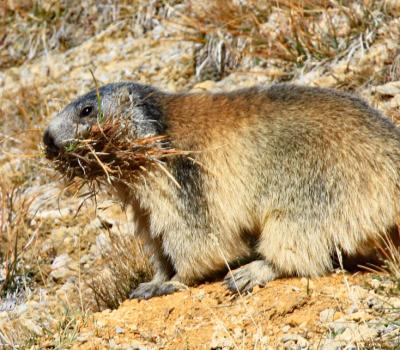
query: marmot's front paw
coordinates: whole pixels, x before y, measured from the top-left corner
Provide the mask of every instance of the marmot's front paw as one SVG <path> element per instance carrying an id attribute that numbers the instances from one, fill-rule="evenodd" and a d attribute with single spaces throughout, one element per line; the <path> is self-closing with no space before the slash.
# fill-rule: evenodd
<path id="1" fill-rule="evenodd" d="M 149 299 L 153 297 L 171 294 L 178 291 L 189 288 L 185 284 L 175 281 L 169 281 L 161 283 L 157 282 L 148 282 L 142 283 L 134 290 L 133 290 L 129 296 L 129 298 L 134 299 Z"/>

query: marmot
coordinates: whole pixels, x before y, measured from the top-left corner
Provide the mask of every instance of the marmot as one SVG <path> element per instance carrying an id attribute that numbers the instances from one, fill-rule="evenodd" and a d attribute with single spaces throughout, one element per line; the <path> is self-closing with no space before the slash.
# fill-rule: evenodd
<path id="1" fill-rule="evenodd" d="M 171 293 L 187 285 L 192 285 L 227 272 L 227 263 L 234 269 L 224 280 L 231 291 L 251 291 L 253 287 L 283 276 L 319 276 L 331 271 L 336 256 L 368 256 L 375 248 L 372 243 L 393 232 L 399 212 L 400 190 L 400 133 L 394 124 L 362 100 L 350 94 L 329 89 L 282 84 L 265 87 L 260 86 L 222 93 L 167 93 L 150 86 L 127 82 L 106 85 L 99 89 L 103 114 L 129 117 L 133 136 L 138 138 L 154 135 L 167 135 L 173 148 L 191 151 L 190 157 L 181 155 L 165 161 L 165 166 L 174 177 L 179 186 L 162 171 L 154 171 L 150 177 L 144 170 L 135 186 L 135 191 L 122 186 L 118 189 L 121 199 L 132 206 L 137 229 L 150 253 L 155 275 L 150 282 L 139 284 L 130 297 L 145 298 Z M 44 142 L 49 153 L 56 154 L 69 142 L 96 122 L 98 103 L 95 90 L 70 103 L 52 119 L 44 135 Z"/>

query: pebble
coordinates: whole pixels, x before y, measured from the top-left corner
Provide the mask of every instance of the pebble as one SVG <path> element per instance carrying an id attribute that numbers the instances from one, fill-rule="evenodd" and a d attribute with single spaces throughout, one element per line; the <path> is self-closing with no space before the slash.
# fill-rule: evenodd
<path id="1" fill-rule="evenodd" d="M 323 323 L 332 322 L 334 318 L 335 310 L 333 309 L 326 309 L 322 311 L 321 310 L 319 317 L 321 323 Z"/>
<path id="2" fill-rule="evenodd" d="M 341 347 L 345 344 L 344 343 L 336 340 L 328 339 L 329 340 L 325 340 L 325 341 L 322 345 L 320 349 L 321 350 L 338 350 L 343 348 Z"/>
<path id="3" fill-rule="evenodd" d="M 297 345 L 298 348 L 303 349 L 308 349 L 309 345 L 309 342 L 303 337 L 299 335 L 295 334 L 287 334 L 281 337 L 281 342 L 284 343 L 290 347 L 290 345 Z M 289 342 L 293 344 L 287 344 L 285 343 L 290 343 Z"/>
<path id="4" fill-rule="evenodd" d="M 375 329 L 370 327 L 366 324 L 356 325 L 352 324 L 351 326 L 345 329 L 343 333 L 339 334 L 335 339 L 340 341 L 350 342 L 354 342 L 370 340 L 375 339 L 378 335 L 378 331 Z"/>
<path id="5" fill-rule="evenodd" d="M 116 334 L 122 334 L 126 331 L 124 329 L 120 327 L 116 327 L 115 330 Z"/>
<path id="6" fill-rule="evenodd" d="M 19 323 L 28 330 L 34 334 L 38 336 L 42 336 L 43 335 L 43 331 L 42 327 L 41 327 L 31 319 L 26 317 L 22 317 L 19 319 Z"/>

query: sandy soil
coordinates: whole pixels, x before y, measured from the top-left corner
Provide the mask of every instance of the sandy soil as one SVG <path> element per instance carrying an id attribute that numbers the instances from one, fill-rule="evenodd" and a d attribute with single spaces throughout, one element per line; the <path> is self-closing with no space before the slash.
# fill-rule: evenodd
<path id="1" fill-rule="evenodd" d="M 115 311 L 108 310 L 94 314 L 92 318 L 81 330 L 80 344 L 76 344 L 72 349 L 85 349 L 104 348 L 111 343 L 119 344 L 136 343 L 144 344 L 150 348 L 177 349 L 214 349 L 219 348 L 252 349 L 265 349 L 267 344 L 275 348 L 283 347 L 282 338 L 287 333 L 300 335 L 318 347 L 326 335 L 326 326 L 320 323 L 320 313 L 327 309 L 334 309 L 333 321 L 341 318 L 353 304 L 358 302 L 357 292 L 351 286 L 365 279 L 365 274 L 352 275 L 335 274 L 310 281 L 307 293 L 307 280 L 295 278 L 273 281 L 263 288 L 257 288 L 252 294 L 234 298 L 228 294 L 222 283 L 206 284 L 175 294 L 142 301 L 127 300 Z M 350 287 L 345 286 L 348 282 Z"/>

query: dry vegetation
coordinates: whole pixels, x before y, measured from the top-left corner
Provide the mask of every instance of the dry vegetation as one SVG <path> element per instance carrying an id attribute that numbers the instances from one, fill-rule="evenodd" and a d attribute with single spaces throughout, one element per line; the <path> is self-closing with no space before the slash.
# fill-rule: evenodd
<path id="1" fill-rule="evenodd" d="M 197 75 L 203 76 L 202 70 L 208 68 L 211 63 L 220 78 L 238 68 L 245 58 L 253 57 L 256 64 L 269 66 L 272 62 L 284 68 L 280 78 L 287 81 L 295 73 L 294 68 L 305 65 L 312 66 L 331 59 L 337 60 L 346 55 L 352 55 L 359 46 L 367 50 L 377 37 L 377 30 L 390 18 L 398 15 L 398 8 L 392 7 L 385 1 L 330 1 L 326 0 L 266 1 L 256 1 L 252 0 L 241 2 L 230 0 L 217 0 L 208 2 L 189 2 L 187 11 L 181 14 L 179 23 L 186 32 L 183 38 L 201 43 L 204 47 L 197 63 Z"/>
<path id="2" fill-rule="evenodd" d="M 29 213 L 29 207 L 32 199 L 21 198 L 20 193 L 17 189 L 8 190 L 0 183 L 1 196 L 0 217 L 0 243 L 3 248 L 0 252 L 0 260 L 3 273 L 0 277 L 0 298 L 10 294 L 18 295 L 24 287 L 28 284 L 26 280 L 28 271 L 24 271 L 23 256 L 24 251 L 31 245 L 35 235 L 34 233 L 29 237 L 30 230 L 27 226 L 32 226 L 31 221 L 33 219 Z"/>
<path id="3" fill-rule="evenodd" d="M 2 85 L 2 73 L 11 71 L 17 78 L 20 71 L 50 54 L 77 51 L 81 44 L 112 26 L 118 26 L 116 37 L 145 37 L 158 23 L 175 28 L 175 36 L 162 39 L 166 41 L 187 40 L 197 44 L 192 63 L 195 76 L 185 78 L 188 86 L 207 79 L 219 81 L 231 73 L 255 69 L 257 75 L 266 73 L 275 80 L 289 80 L 318 67 L 328 70 L 330 66 L 342 60 L 348 61 L 358 52 L 368 52 L 385 34 L 395 28 L 388 27 L 389 22 L 400 15 L 400 7 L 396 1 L 371 0 L 349 1 L 300 0 L 248 1 L 219 0 L 203 2 L 189 1 L 111 1 L 107 0 L 69 1 L 35 0 L 14 1 L 6 0 L 0 6 L 0 270 L 0 309 L 14 309 L 28 301 L 39 303 L 40 289 L 45 289 L 57 303 L 44 306 L 56 319 L 43 322 L 49 331 L 40 331 L 27 321 L 19 322 L 19 316 L 7 315 L 7 326 L 0 326 L 0 347 L 9 348 L 45 347 L 63 349 L 74 343 L 80 327 L 92 309 L 116 308 L 127 296 L 133 287 L 150 276 L 151 272 L 139 242 L 115 225 L 88 228 L 102 210 L 93 211 L 94 202 L 84 202 L 81 212 L 77 213 L 83 200 L 77 190 L 83 183 L 68 188 L 58 199 L 56 195 L 36 206 L 35 201 L 52 181 L 60 179 L 45 160 L 39 146 L 45 121 L 74 96 L 69 92 L 77 90 L 76 86 L 65 86 L 56 81 L 49 81 L 50 91 L 36 82 L 10 89 Z M 94 127 L 89 138 L 71 146 L 58 164 L 64 174 L 83 176 L 88 185 L 96 178 L 132 181 L 131 174 L 125 171 L 133 165 L 138 166 L 149 161 L 161 167 L 166 157 L 180 153 L 176 150 L 158 146 L 167 141 L 163 139 L 138 140 L 133 144 L 118 124 L 107 121 Z M 397 47 L 375 75 L 372 66 L 359 67 L 358 74 L 337 78 L 337 87 L 351 89 L 400 81 L 400 52 Z M 381 290 L 386 299 L 400 295 L 400 251 L 392 245 L 389 250 L 387 266 L 389 273 L 379 278 L 392 280 Z M 67 251 L 78 266 L 68 277 L 52 278 L 52 263 Z M 400 120 L 400 107 L 391 103 L 397 92 L 384 92 L 375 99 L 387 105 L 386 113 L 395 120 Z M 386 319 L 387 324 L 398 324 L 399 307 L 387 304 L 380 312 Z M 95 241 L 105 227 L 109 242 L 108 249 L 97 249 Z M 371 348 L 390 348 L 388 337 L 372 343 Z M 63 201 L 73 208 L 73 212 L 62 219 L 55 219 L 64 210 Z M 150 69 L 146 57 L 140 69 Z M 67 300 L 60 298 L 68 293 Z"/>
<path id="4" fill-rule="evenodd" d="M 109 231 L 109 235 L 111 244 L 108 250 L 102 250 L 102 261 L 94 271 L 91 279 L 88 279 L 88 283 L 94 295 L 96 306 L 98 310 L 111 309 L 115 309 L 125 300 L 129 297 L 130 292 L 140 283 L 149 280 L 152 274 L 146 255 L 143 251 L 141 244 L 132 237 L 120 234 L 113 234 Z"/>
<path id="5" fill-rule="evenodd" d="M 105 0 L 98 0 L 85 2 L 73 0 L 54 1 L 25 0 L 21 1 L 5 1 L 1 9 L 0 31 L 2 35 L 0 43 L 0 66 L 5 68 L 18 66 L 50 51 L 65 51 L 78 45 L 106 28 L 110 24 L 130 17 L 134 12 L 130 1 L 120 1 L 116 3 Z"/>

